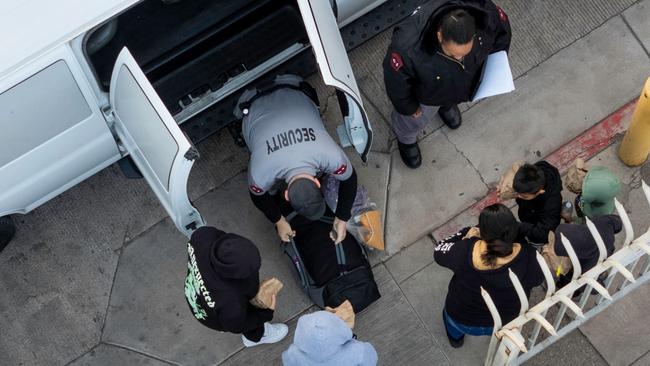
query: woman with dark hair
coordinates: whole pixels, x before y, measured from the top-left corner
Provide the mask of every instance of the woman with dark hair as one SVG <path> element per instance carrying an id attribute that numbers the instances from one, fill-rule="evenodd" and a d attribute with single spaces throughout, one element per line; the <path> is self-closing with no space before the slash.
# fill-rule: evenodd
<path id="1" fill-rule="evenodd" d="M 462 120 L 458 103 L 472 100 L 480 82 L 482 71 L 489 54 L 509 49 L 511 34 L 508 18 L 504 11 L 491 1 L 449 0 L 428 0 L 418 7 L 414 13 L 395 27 L 392 39 L 383 62 L 386 92 L 394 107 L 391 117 L 393 130 L 397 138 L 401 158 L 409 168 L 418 168 L 422 160 L 417 141 L 418 134 L 437 111 L 443 122 L 452 130 L 460 127 Z"/>
<path id="2" fill-rule="evenodd" d="M 469 227 L 439 242 L 434 251 L 434 258 L 437 263 L 452 270 L 454 274 L 450 282 L 443 312 L 443 321 L 450 344 L 456 348 L 461 347 L 465 334 L 478 336 L 493 334 L 493 320 L 480 292 L 481 286 L 489 293 L 497 308 L 504 324 L 515 318 L 518 314 L 520 307 L 518 296 L 509 278 L 509 268 L 517 275 L 528 297 L 531 289 L 542 282 L 543 275 L 536 259 L 535 249 L 526 244 L 517 242 L 519 225 L 511 211 L 503 204 L 494 204 L 483 209 L 479 215 L 479 229 Z"/>

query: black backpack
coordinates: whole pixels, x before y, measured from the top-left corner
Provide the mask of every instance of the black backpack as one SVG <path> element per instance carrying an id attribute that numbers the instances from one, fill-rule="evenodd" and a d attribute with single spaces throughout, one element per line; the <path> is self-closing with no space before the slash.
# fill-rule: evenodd
<path id="1" fill-rule="evenodd" d="M 338 274 L 321 285 L 315 282 L 307 269 L 294 240 L 292 238 L 289 243 L 283 243 L 283 251 L 290 259 L 297 273 L 303 289 L 316 305 L 322 308 L 326 306 L 337 307 L 347 299 L 352 305 L 356 314 L 381 297 L 367 256 L 366 248 L 352 238 L 357 248 L 362 252 L 362 262 L 352 268 L 347 260 L 343 243 L 335 245 L 336 255 L 336 261 L 339 267 Z M 320 219 L 331 224 L 332 220 Z"/>

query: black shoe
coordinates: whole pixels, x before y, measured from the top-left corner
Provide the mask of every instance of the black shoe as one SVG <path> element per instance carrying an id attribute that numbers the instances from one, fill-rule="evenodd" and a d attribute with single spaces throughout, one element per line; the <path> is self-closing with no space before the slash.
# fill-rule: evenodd
<path id="1" fill-rule="evenodd" d="M 460 338 L 458 339 L 452 338 L 447 329 L 447 325 L 446 324 L 444 314 L 444 310 L 443 313 L 443 325 L 445 328 L 446 334 L 448 338 L 450 345 L 454 348 L 459 348 L 463 346 L 464 342 L 464 335 Z"/>
<path id="2" fill-rule="evenodd" d="M 462 122 L 462 117 L 458 105 L 454 105 L 449 107 L 444 106 L 439 108 L 438 113 L 444 123 L 451 129 L 456 129 L 461 126 Z"/>
<path id="3" fill-rule="evenodd" d="M 420 166 L 422 161 L 421 157 L 421 153 L 417 142 L 412 144 L 404 144 L 398 141 L 398 147 L 400 155 L 404 163 L 410 168 L 415 169 Z"/>

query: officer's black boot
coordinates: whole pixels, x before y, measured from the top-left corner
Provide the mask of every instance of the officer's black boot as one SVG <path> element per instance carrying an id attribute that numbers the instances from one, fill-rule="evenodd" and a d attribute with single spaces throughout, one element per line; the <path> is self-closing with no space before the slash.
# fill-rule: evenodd
<path id="1" fill-rule="evenodd" d="M 421 157 L 421 153 L 417 142 L 410 144 L 404 144 L 398 141 L 398 148 L 402 159 L 405 164 L 410 168 L 415 169 L 420 166 L 422 161 Z"/>
<path id="2" fill-rule="evenodd" d="M 452 105 L 450 106 L 441 106 L 438 111 L 439 115 L 445 124 L 451 129 L 456 129 L 461 126 L 462 122 L 462 117 L 458 105 Z"/>

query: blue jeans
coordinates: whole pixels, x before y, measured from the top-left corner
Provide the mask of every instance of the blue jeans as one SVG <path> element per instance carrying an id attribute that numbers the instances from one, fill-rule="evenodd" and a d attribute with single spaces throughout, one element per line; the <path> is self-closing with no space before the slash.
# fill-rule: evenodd
<path id="1" fill-rule="evenodd" d="M 452 319 L 447 313 L 445 308 L 443 311 L 443 316 L 444 324 L 449 335 L 454 339 L 458 339 L 462 338 L 466 334 L 476 336 L 491 335 L 493 332 L 493 327 L 489 327 L 471 326 L 461 324 Z"/>

